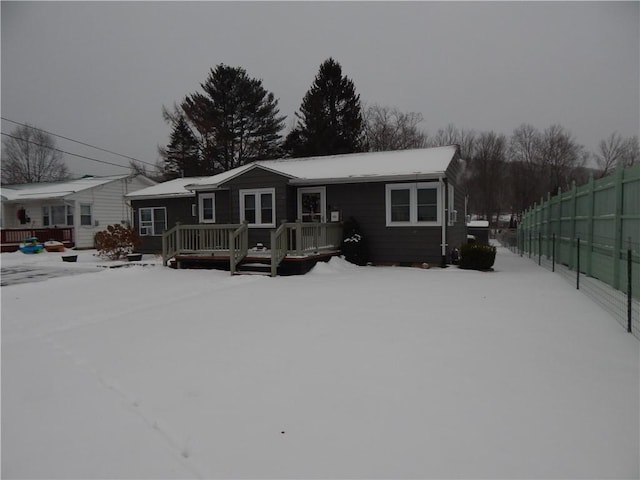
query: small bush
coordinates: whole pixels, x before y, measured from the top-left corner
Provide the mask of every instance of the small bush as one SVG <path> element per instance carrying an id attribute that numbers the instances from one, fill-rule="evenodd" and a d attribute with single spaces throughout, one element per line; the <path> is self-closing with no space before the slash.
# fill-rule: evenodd
<path id="1" fill-rule="evenodd" d="M 479 243 L 467 243 L 461 247 L 460 253 L 461 257 L 459 267 L 465 269 L 469 269 L 485 271 L 491 269 L 495 261 L 496 251 L 496 247 L 487 244 Z"/>
<path id="2" fill-rule="evenodd" d="M 118 224 L 108 225 L 106 229 L 95 234 L 95 245 L 99 255 L 107 257 L 113 260 L 125 257 L 128 254 L 133 252 L 141 243 L 138 235 L 134 229 Z"/>
<path id="3" fill-rule="evenodd" d="M 341 247 L 341 251 L 346 260 L 357 265 L 363 266 L 367 264 L 369 260 L 369 254 L 367 242 L 356 220 L 352 216 L 344 223 L 343 230 L 343 239 Z"/>

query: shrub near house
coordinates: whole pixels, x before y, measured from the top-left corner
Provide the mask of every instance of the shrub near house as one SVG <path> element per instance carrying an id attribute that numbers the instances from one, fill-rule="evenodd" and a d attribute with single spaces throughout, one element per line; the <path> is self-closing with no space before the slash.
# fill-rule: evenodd
<path id="1" fill-rule="evenodd" d="M 98 251 L 99 255 L 115 260 L 122 258 L 131 253 L 140 245 L 140 238 L 134 229 L 118 224 L 108 226 L 106 230 L 98 232 L 95 236 L 95 244 Z"/>
<path id="2" fill-rule="evenodd" d="M 495 261 L 496 251 L 496 247 L 488 244 L 478 243 L 467 243 L 461 247 L 461 251 L 460 268 L 486 271 L 491 269 Z"/>

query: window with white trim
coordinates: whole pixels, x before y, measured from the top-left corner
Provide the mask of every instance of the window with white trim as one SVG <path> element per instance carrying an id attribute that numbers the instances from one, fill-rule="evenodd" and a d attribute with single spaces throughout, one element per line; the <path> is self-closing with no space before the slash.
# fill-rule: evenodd
<path id="1" fill-rule="evenodd" d="M 47 205 L 49 206 L 42 206 L 43 226 L 51 226 L 58 225 L 73 226 L 74 222 L 73 215 L 73 207 L 69 205 Z"/>
<path id="2" fill-rule="evenodd" d="M 85 226 L 93 226 L 92 211 L 92 206 L 89 204 L 80 204 L 80 225 Z"/>
<path id="3" fill-rule="evenodd" d="M 215 193 L 209 193 L 205 194 L 199 194 L 199 221 L 202 223 L 215 223 Z"/>
<path id="4" fill-rule="evenodd" d="M 139 232 L 140 236 L 159 236 L 165 231 L 167 226 L 166 207 L 146 207 L 139 209 Z"/>
<path id="5" fill-rule="evenodd" d="M 441 189 L 439 181 L 428 183 L 412 183 L 390 184 L 385 185 L 386 195 L 386 226 L 436 226 L 441 224 L 440 200 L 441 196 Z"/>
<path id="6" fill-rule="evenodd" d="M 448 196 L 448 225 L 451 226 L 455 225 L 457 221 L 457 210 L 455 209 L 454 196 L 454 188 L 451 184 L 447 186 L 449 195 Z"/>
<path id="7" fill-rule="evenodd" d="M 276 215 L 275 208 L 275 188 L 269 188 L 265 189 L 260 189 L 240 190 L 240 222 L 246 221 L 250 227 L 275 227 L 275 219 Z"/>

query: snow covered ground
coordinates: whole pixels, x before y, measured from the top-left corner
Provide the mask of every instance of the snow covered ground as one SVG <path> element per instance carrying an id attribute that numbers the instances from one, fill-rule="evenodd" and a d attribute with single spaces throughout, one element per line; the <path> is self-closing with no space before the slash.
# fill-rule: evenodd
<path id="1" fill-rule="evenodd" d="M 225 271 L 173 270 L 159 266 L 120 268 L 2 287 L 2 478 L 637 478 L 640 474 L 640 343 L 603 310 L 561 278 L 500 247 L 494 272 L 382 267 L 357 268 L 337 258 L 302 277 L 229 276 Z M 2 253 L 3 268 L 20 258 Z"/>

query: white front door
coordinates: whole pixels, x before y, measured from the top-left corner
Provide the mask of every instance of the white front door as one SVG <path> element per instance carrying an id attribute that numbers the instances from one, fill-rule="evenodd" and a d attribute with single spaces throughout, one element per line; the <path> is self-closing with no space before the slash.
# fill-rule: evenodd
<path id="1" fill-rule="evenodd" d="M 298 188 L 298 219 L 300 219 L 304 222 L 326 222 L 326 187 L 310 187 L 308 188 Z"/>

